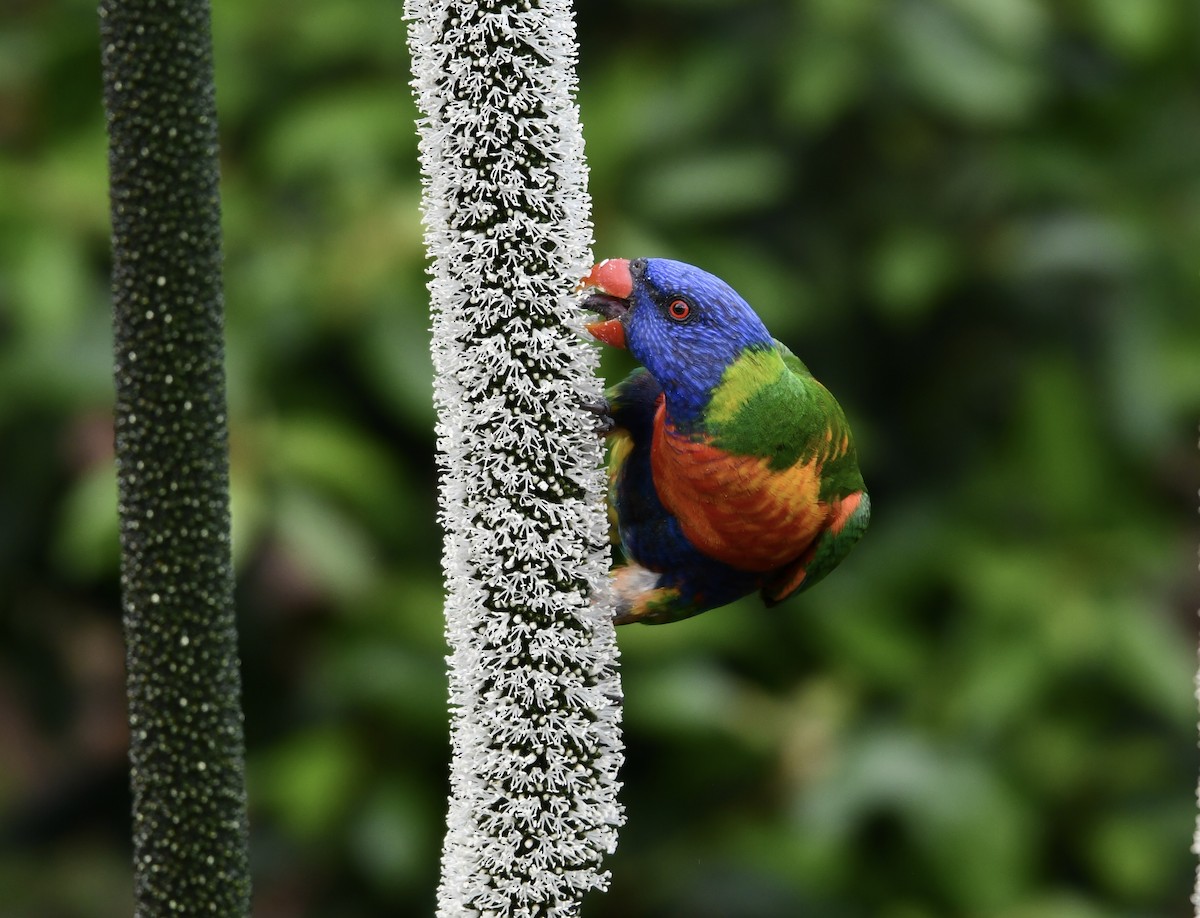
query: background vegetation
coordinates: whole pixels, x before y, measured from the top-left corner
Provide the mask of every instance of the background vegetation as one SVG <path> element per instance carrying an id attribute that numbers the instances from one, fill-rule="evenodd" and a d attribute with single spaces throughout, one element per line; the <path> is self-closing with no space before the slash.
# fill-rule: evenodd
<path id="1" fill-rule="evenodd" d="M 589 901 L 586 916 L 1103 918 L 1190 915 L 1195 734 L 1197 420 L 1200 416 L 1200 20 L 1188 0 L 751 0 L 619 0 L 581 6 L 581 94 L 600 255 L 665 254 L 725 275 L 843 400 L 857 431 L 876 518 L 853 558 L 814 593 L 767 614 L 752 601 L 667 628 L 623 628 L 628 814 L 608 894 Z M 432 913 L 448 757 L 426 309 L 415 147 L 403 26 L 396 2 L 254 4 L 213 2 L 223 160 L 234 503 L 258 916 L 364 916 Z M 128 813 L 112 439 L 106 170 L 94 4 L 83 0 L 20 0 L 0 14 L 0 910 L 6 916 L 106 916 L 130 912 Z"/>

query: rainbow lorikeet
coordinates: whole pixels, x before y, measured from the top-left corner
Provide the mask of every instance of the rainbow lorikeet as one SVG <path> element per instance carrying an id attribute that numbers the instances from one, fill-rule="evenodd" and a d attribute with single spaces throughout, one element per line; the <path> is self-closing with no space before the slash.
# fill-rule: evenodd
<path id="1" fill-rule="evenodd" d="M 609 392 L 606 404 L 592 408 L 603 417 L 601 429 L 610 436 L 610 508 L 627 563 L 616 570 L 617 622 L 666 623 L 717 608 L 758 589 L 769 606 L 817 583 L 841 562 L 869 524 L 870 507 L 847 420 L 833 396 L 784 345 L 772 338 L 756 313 L 726 282 L 692 265 L 665 259 L 603 260 L 581 282 L 582 306 L 604 317 L 585 326 L 599 341 L 629 350 L 642 366 Z"/>

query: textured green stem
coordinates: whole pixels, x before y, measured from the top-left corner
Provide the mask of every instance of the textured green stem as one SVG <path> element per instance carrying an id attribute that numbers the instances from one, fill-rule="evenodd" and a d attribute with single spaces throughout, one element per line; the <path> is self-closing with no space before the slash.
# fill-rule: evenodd
<path id="1" fill-rule="evenodd" d="M 249 906 L 244 748 L 230 552 L 217 143 L 209 6 L 206 0 L 103 0 L 100 9 L 111 182 L 117 451 L 124 619 L 127 650 L 137 914 L 246 916 Z"/>

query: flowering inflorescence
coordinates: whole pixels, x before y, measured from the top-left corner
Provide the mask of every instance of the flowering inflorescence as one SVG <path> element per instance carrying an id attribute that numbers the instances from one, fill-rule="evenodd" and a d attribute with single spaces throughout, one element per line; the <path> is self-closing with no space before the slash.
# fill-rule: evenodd
<path id="1" fill-rule="evenodd" d="M 616 650 L 605 581 L 609 556 L 599 446 L 580 403 L 599 397 L 594 351 L 584 342 L 570 295 L 571 278 L 582 275 L 589 259 L 590 227 L 581 131 L 574 101 L 574 28 L 568 0 L 504 3 L 481 0 L 407 0 L 414 82 L 419 103 L 426 239 L 433 261 L 430 283 L 447 602 L 454 759 L 438 915 L 576 915 L 583 893 L 606 884 L 601 859 L 614 848 L 620 819 L 616 775 L 621 758 Z"/>

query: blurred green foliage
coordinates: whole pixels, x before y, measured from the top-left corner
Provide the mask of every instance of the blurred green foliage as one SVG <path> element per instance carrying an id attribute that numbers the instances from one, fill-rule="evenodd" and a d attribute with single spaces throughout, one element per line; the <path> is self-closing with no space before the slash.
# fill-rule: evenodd
<path id="1" fill-rule="evenodd" d="M 768 614 L 752 601 L 668 627 L 621 630 L 626 697 L 625 826 L 609 892 L 587 902 L 586 915 L 784 918 L 795 916 L 1086 918 L 1190 915 L 1194 741 L 1196 421 L 1200 414 L 1200 79 L 1200 20 L 1188 0 L 627 0 L 580 6 L 580 99 L 591 165 L 598 254 L 683 257 L 726 277 L 843 401 L 855 426 L 876 510 L 871 530 L 846 566 L 815 592 Z M 222 139 L 233 482 L 258 916 L 432 914 L 448 761 L 428 335 L 412 105 L 399 3 L 297 1 L 281 7 L 213 2 Z M 5 916 L 103 916 L 130 909 L 111 407 L 106 170 L 94 4 L 80 0 L 19 0 L 0 13 L 0 853 Z M 604 358 L 611 376 L 628 371 L 619 354 Z"/>

